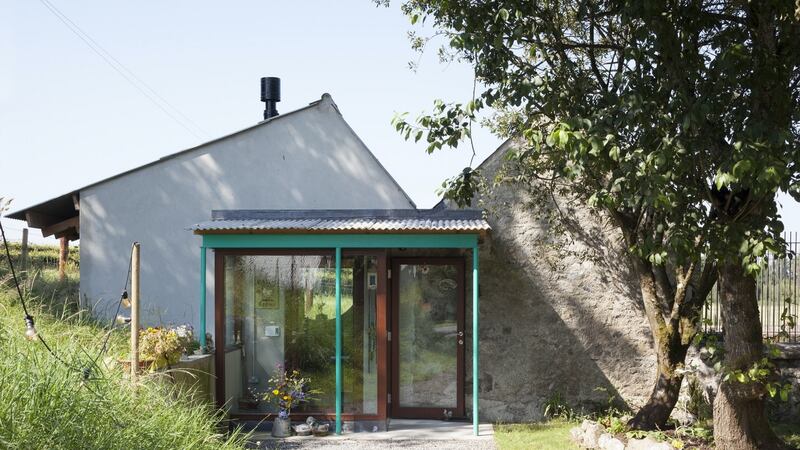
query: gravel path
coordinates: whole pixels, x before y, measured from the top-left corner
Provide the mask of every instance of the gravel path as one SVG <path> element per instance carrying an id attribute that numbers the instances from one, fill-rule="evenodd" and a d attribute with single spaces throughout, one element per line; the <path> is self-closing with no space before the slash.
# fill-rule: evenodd
<path id="1" fill-rule="evenodd" d="M 462 450 L 466 449 L 487 450 L 496 450 L 493 440 L 422 440 L 402 439 L 380 440 L 363 440 L 349 439 L 333 440 L 315 439 L 313 440 L 297 440 L 287 441 L 271 440 L 260 442 L 254 442 L 252 448 L 257 449 L 282 450 L 306 449 L 337 450 L 351 449 L 355 450 L 368 449 L 411 449 L 420 450 L 425 449 L 448 450 Z"/>

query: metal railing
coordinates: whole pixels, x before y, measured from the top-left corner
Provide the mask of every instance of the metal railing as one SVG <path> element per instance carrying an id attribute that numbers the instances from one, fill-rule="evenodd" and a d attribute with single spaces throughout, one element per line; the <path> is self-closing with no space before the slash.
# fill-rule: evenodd
<path id="1" fill-rule="evenodd" d="M 793 327 L 787 326 L 789 321 L 785 317 L 789 315 L 793 316 L 795 323 L 800 315 L 799 289 L 800 287 L 798 278 L 800 266 L 798 262 L 800 246 L 800 234 L 796 232 L 784 233 L 784 238 L 787 242 L 788 248 L 794 252 L 796 256 L 792 258 L 777 258 L 773 255 L 766 255 L 764 262 L 764 266 L 757 278 L 756 286 L 763 337 L 783 341 L 800 342 L 800 325 Z M 715 285 L 703 309 L 704 332 L 722 332 L 721 318 L 719 306 L 719 288 Z"/>

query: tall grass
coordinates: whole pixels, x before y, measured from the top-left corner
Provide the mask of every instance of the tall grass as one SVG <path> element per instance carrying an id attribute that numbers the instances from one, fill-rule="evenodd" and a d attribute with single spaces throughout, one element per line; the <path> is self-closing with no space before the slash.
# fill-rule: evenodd
<path id="1" fill-rule="evenodd" d="M 40 342 L 25 340 L 23 312 L 9 279 L 6 264 L 0 264 L 0 401 L 0 448 L 21 449 L 243 449 L 245 437 L 238 433 L 227 434 L 220 414 L 210 406 L 193 401 L 190 394 L 170 384 L 146 379 L 135 385 L 125 380 L 121 369 L 109 355 L 124 354 L 127 337 L 123 332 L 112 332 L 109 352 L 95 362 L 107 329 L 76 308 L 77 282 L 58 282 L 53 269 L 39 267 L 40 275 L 35 279 L 29 274 L 26 286 L 26 302 L 36 319 L 36 327 L 57 354 L 58 359 L 49 354 Z M 86 380 L 83 371 L 84 367 L 92 367 Z"/>

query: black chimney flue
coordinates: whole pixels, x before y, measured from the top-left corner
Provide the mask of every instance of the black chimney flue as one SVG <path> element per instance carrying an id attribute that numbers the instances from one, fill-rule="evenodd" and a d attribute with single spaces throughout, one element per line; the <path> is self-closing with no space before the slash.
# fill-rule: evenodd
<path id="1" fill-rule="evenodd" d="M 278 115 L 279 114 L 276 108 L 276 103 L 281 100 L 280 93 L 280 78 L 274 77 L 261 77 L 261 101 L 265 103 L 264 118 L 265 120 Z"/>

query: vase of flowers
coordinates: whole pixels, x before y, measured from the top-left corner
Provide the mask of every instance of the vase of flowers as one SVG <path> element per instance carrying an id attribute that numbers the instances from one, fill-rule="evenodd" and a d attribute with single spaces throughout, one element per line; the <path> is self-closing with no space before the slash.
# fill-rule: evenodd
<path id="1" fill-rule="evenodd" d="M 290 415 L 292 408 L 298 405 L 314 399 L 314 396 L 321 392 L 311 389 L 310 383 L 310 379 L 302 376 L 299 370 L 285 370 L 282 365 L 277 365 L 275 375 L 268 382 L 269 389 L 264 398 L 269 402 L 277 404 L 279 411 L 278 415 L 274 420 L 272 432 L 272 437 L 287 437 L 291 435 L 291 426 Z"/>

